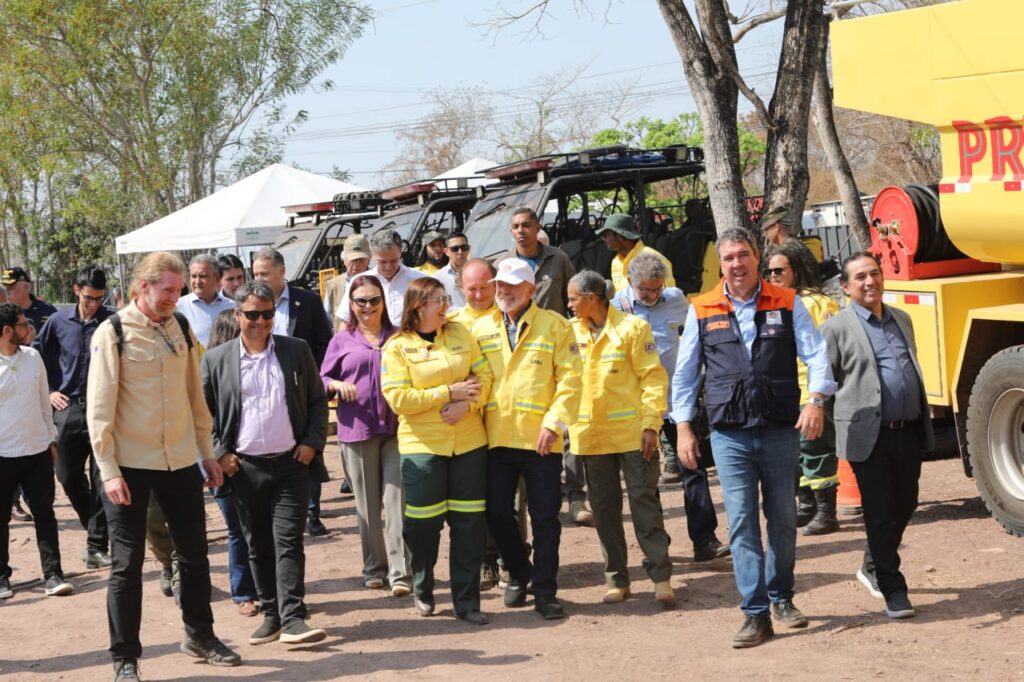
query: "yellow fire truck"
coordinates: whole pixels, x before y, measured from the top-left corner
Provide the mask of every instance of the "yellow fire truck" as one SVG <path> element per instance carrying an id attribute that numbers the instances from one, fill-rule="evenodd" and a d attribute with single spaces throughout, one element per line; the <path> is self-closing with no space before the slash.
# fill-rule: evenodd
<path id="1" fill-rule="evenodd" d="M 1024 9 L 1022 0 L 964 0 L 959 2 L 839 22 L 831 26 L 835 105 L 935 125 L 940 133 L 944 175 L 936 186 L 888 187 L 879 194 L 871 213 L 872 249 L 881 259 L 886 278 L 886 302 L 906 310 L 913 318 L 925 383 L 934 416 L 952 416 L 966 473 L 973 476 L 990 513 L 1011 533 L 1024 536 L 1024 270 L 1024 153 L 1024 51 L 1018 47 Z"/>

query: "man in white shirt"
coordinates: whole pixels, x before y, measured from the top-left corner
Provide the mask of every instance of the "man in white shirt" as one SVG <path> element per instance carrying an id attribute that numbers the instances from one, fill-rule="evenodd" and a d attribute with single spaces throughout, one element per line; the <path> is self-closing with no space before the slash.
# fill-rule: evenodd
<path id="1" fill-rule="evenodd" d="M 374 267 L 367 272 L 376 276 L 383 286 L 390 320 L 396 327 L 400 325 L 404 306 L 404 297 L 405 291 L 411 281 L 425 276 L 422 272 L 402 264 L 402 240 L 398 233 L 390 229 L 383 229 L 369 236 L 370 248 Z M 349 298 L 347 291 L 335 314 L 343 320 L 347 321 L 350 315 L 349 308 Z"/>
<path id="2" fill-rule="evenodd" d="M 10 501 L 20 485 L 24 489 L 33 518 L 47 595 L 65 595 L 73 592 L 73 586 L 64 579 L 61 564 L 57 524 L 53 509 L 55 490 L 53 466 L 57 456 L 56 441 L 57 431 L 53 421 L 45 366 L 38 352 L 27 346 L 28 323 L 20 305 L 3 302 L 0 306 L 0 500 Z M 0 600 L 13 597 L 10 582 L 12 572 L 9 563 L 9 515 L 0 512 Z"/>
<path id="3" fill-rule="evenodd" d="M 209 345 L 209 337 L 213 322 L 223 310 L 234 310 L 234 302 L 221 293 L 221 265 L 213 255 L 201 254 L 194 257 L 189 264 L 189 282 L 191 293 L 179 299 L 176 307 L 177 311 L 185 315 L 195 336 L 205 348 Z"/>
<path id="4" fill-rule="evenodd" d="M 445 244 L 445 252 L 449 259 L 448 263 L 432 275 L 444 284 L 446 291 L 453 301 L 449 307 L 449 311 L 460 309 L 466 305 L 466 300 L 458 283 L 458 276 L 470 258 L 470 246 L 467 236 L 461 232 L 454 232 L 447 237 Z"/>

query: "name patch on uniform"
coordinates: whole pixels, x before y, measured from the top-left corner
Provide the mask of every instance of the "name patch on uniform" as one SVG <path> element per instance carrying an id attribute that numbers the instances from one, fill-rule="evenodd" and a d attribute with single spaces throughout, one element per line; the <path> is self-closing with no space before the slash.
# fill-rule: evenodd
<path id="1" fill-rule="evenodd" d="M 719 321 L 714 321 L 710 322 L 707 326 L 707 331 L 713 331 L 730 328 L 730 322 L 726 320 L 721 320 Z"/>
<path id="2" fill-rule="evenodd" d="M 465 352 L 466 348 L 460 345 L 461 346 L 452 346 L 450 350 L 455 353 L 461 352 Z"/>
<path id="3" fill-rule="evenodd" d="M 543 361 L 536 359 L 532 359 L 534 360 L 530 360 L 529 364 L 533 365 L 542 366 L 544 365 Z"/>
<path id="4" fill-rule="evenodd" d="M 492 340 L 500 338 L 500 333 L 493 333 L 495 334 L 483 335 L 477 337 L 478 341 L 485 341 Z"/>

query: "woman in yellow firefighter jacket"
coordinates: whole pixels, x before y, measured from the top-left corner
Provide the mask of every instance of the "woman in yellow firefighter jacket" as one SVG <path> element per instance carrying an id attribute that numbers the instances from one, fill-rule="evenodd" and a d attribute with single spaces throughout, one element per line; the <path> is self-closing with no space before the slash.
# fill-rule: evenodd
<path id="1" fill-rule="evenodd" d="M 400 330 L 383 348 L 382 387 L 383 395 L 399 419 L 398 440 L 406 502 L 402 534 L 410 551 L 415 603 L 420 615 L 429 616 L 434 612 L 433 573 L 437 558 L 441 531 L 446 519 L 451 530 L 450 570 L 455 616 L 477 625 L 488 621 L 480 611 L 479 578 L 485 540 L 486 458 L 487 437 L 479 411 L 492 383 L 492 372 L 468 329 L 445 318 L 449 298 L 441 282 L 430 277 L 412 281 L 406 290 Z"/>
<path id="2" fill-rule="evenodd" d="M 667 606 L 675 601 L 670 583 L 671 565 L 661 506 L 657 494 L 659 467 L 657 455 L 658 435 L 667 405 L 667 374 L 661 365 L 650 326 L 643 320 L 609 307 L 606 282 L 598 273 L 584 270 L 573 277 L 568 286 L 568 302 L 575 315 L 572 327 L 583 363 L 581 400 L 577 422 L 569 428 L 571 451 L 582 457 L 595 523 L 605 560 L 605 575 L 608 587 L 603 602 L 618 603 L 630 595 L 627 550 L 623 526 L 620 472 L 624 476 L 635 533 L 646 559 L 644 565 L 655 586 L 655 598 Z"/>
<path id="3" fill-rule="evenodd" d="M 835 446 L 835 427 L 826 414 L 821 435 L 815 439 L 800 438 L 800 456 L 801 476 L 798 491 L 797 527 L 803 527 L 803 535 L 816 535 L 832 533 L 839 529 L 836 511 L 836 498 L 838 487 L 838 462 Z M 806 248 L 795 239 L 787 239 L 781 243 L 770 248 L 767 253 L 766 279 L 774 285 L 796 290 L 817 328 L 839 311 L 838 304 L 821 291 L 815 269 L 816 263 L 807 263 Z M 807 366 L 798 360 L 798 380 L 801 392 L 800 405 L 806 405 L 809 399 Z"/>

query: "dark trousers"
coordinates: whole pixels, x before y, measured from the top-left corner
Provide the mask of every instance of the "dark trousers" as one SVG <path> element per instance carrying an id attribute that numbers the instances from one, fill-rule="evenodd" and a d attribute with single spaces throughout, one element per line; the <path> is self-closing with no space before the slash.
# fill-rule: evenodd
<path id="1" fill-rule="evenodd" d="M 72 397 L 70 406 L 63 410 L 54 411 L 53 416 L 58 432 L 57 442 L 58 458 L 56 465 L 56 475 L 80 522 L 87 532 L 87 546 L 89 550 L 106 552 L 109 544 L 107 524 L 100 496 L 102 481 L 94 458 L 85 419 L 85 404 L 79 404 L 78 399 Z"/>
<path id="2" fill-rule="evenodd" d="M 304 571 L 305 562 L 303 536 L 305 530 L 309 489 L 309 469 L 289 453 L 278 456 L 256 457 L 241 456 L 240 470 L 232 477 L 232 493 L 245 538 L 249 547 L 249 561 L 260 602 L 260 609 L 266 619 L 285 624 L 306 618 Z"/>
<path id="3" fill-rule="evenodd" d="M 114 660 L 140 657 L 142 652 L 139 636 L 142 608 L 142 567 L 144 558 L 147 517 L 150 495 L 154 497 L 162 510 L 169 529 L 180 571 L 180 603 L 185 632 L 190 638 L 203 640 L 213 636 L 213 617 L 210 605 L 211 589 L 203 489 L 203 477 L 197 465 L 171 471 L 137 469 L 121 467 L 121 473 L 130 491 L 131 505 L 114 505 L 106 495 L 102 495 L 110 535 L 112 564 L 108 588 L 107 607 L 111 644 L 109 649 Z"/>
<path id="4" fill-rule="evenodd" d="M 566 441 L 564 451 L 562 458 L 564 477 L 564 482 L 561 488 L 561 493 L 568 502 L 581 501 L 585 501 L 587 497 L 584 487 L 584 476 L 581 463 L 578 457 L 570 452 L 567 440 Z"/>
<path id="5" fill-rule="evenodd" d="M 319 518 L 321 511 L 322 482 L 310 478 L 308 484 L 307 510 L 309 515 L 314 517 Z"/>
<path id="6" fill-rule="evenodd" d="M 462 615 L 480 609 L 480 569 L 483 559 L 486 531 L 484 515 L 487 468 L 487 449 L 483 447 L 459 455 L 445 456 L 426 454 L 401 454 L 401 473 L 407 499 L 403 519 L 403 536 L 409 549 L 414 593 L 423 601 L 433 603 L 434 569 L 438 556 L 441 530 L 447 520 L 450 530 L 449 566 L 452 597 L 456 615 Z"/>
<path id="7" fill-rule="evenodd" d="M 864 568 L 869 571 L 874 570 L 880 591 L 887 597 L 895 593 L 908 591 L 906 581 L 900 570 L 901 561 L 898 552 L 905 530 L 918 503 L 919 480 L 921 469 L 921 428 L 912 426 L 899 430 L 880 429 L 878 440 L 868 459 L 862 462 L 851 462 L 861 494 L 861 500 L 868 547 L 864 557 Z"/>
<path id="8" fill-rule="evenodd" d="M 228 564 L 230 591 L 233 602 L 237 604 L 257 600 L 256 588 L 249 561 L 249 548 L 239 518 L 238 512 L 233 498 L 229 494 L 221 497 L 213 496 L 219 507 L 227 528 Z"/>
<path id="9" fill-rule="evenodd" d="M 0 457 L 0 500 L 11 500 L 19 485 L 25 490 L 36 533 L 36 540 L 44 577 L 62 573 L 57 525 L 53 509 L 55 489 L 50 450 L 38 454 L 15 458 Z M 12 571 L 9 565 L 9 527 L 10 519 L 9 508 L 2 508 L 0 512 L 0 578 L 10 578 Z"/>
<path id="10" fill-rule="evenodd" d="M 711 496 L 706 468 L 689 469 L 679 461 L 678 465 L 681 476 L 681 485 L 684 496 L 684 507 L 689 537 L 695 549 L 702 548 L 715 539 L 718 524 L 716 512 Z M 665 419 L 662 426 L 665 436 L 673 449 L 677 441 L 677 425 Z"/>
<path id="11" fill-rule="evenodd" d="M 560 479 L 562 460 L 558 452 L 543 457 L 532 451 L 508 448 L 495 448 L 490 451 L 488 460 L 487 519 L 490 531 L 496 541 L 503 561 L 513 581 L 524 585 L 532 579 L 534 595 L 539 596 L 554 596 L 557 592 L 557 578 L 561 527 L 558 515 L 562 503 Z M 531 566 L 515 514 L 514 501 L 520 475 L 525 481 L 527 502 L 533 537 L 534 564 Z"/>

